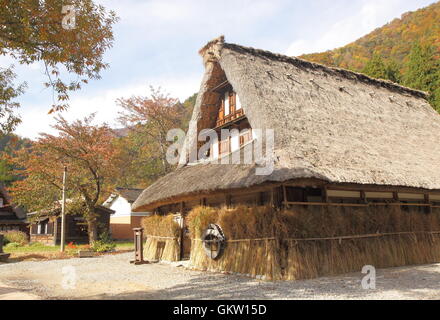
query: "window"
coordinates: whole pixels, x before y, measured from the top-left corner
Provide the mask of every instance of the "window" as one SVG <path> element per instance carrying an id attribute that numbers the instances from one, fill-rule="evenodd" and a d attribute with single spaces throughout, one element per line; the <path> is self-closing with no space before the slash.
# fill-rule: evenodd
<path id="1" fill-rule="evenodd" d="M 219 154 L 222 155 L 230 152 L 230 141 L 229 136 L 227 139 L 220 141 L 219 146 Z"/>
<path id="2" fill-rule="evenodd" d="M 241 146 L 252 140 L 252 133 L 251 129 L 244 129 L 240 134 L 240 146 Z"/>
<path id="3" fill-rule="evenodd" d="M 331 203 L 336 203 L 357 204 L 363 204 L 364 202 L 361 191 L 353 190 L 338 190 L 328 189 L 327 192 L 328 201 Z"/>
<path id="4" fill-rule="evenodd" d="M 236 94 L 235 93 L 236 105 L 236 110 L 240 110 L 242 108 L 240 100 L 238 95 Z"/>
<path id="5" fill-rule="evenodd" d="M 320 188 L 313 188 L 309 187 L 303 188 L 299 187 L 295 187 L 285 186 L 287 201 L 292 202 L 323 202 L 323 198 L 322 191 Z"/>
<path id="6" fill-rule="evenodd" d="M 38 223 L 37 227 L 36 234 L 43 235 L 48 234 L 48 223 L 47 221 L 43 221 L 39 223 Z"/>
<path id="7" fill-rule="evenodd" d="M 224 113 L 225 117 L 229 115 L 230 113 L 230 103 L 229 98 L 229 94 L 228 90 L 225 94 L 224 99 Z"/>

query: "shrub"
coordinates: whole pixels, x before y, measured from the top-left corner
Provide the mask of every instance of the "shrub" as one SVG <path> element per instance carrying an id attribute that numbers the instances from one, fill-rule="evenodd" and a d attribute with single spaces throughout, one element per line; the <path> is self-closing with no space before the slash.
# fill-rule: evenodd
<path id="1" fill-rule="evenodd" d="M 115 249 L 116 245 L 110 236 L 108 232 L 105 231 L 99 236 L 99 240 L 95 241 L 91 247 L 92 250 L 96 252 L 107 252 L 112 251 Z"/>
<path id="2" fill-rule="evenodd" d="M 27 244 L 28 242 L 28 240 L 27 236 L 24 232 L 12 230 L 4 233 L 3 232 L 4 238 L 4 244 L 13 243 L 18 243 L 22 246 Z"/>
<path id="3" fill-rule="evenodd" d="M 23 246 L 19 243 L 13 242 L 8 243 L 6 246 L 5 244 L 5 248 L 17 248 Z"/>

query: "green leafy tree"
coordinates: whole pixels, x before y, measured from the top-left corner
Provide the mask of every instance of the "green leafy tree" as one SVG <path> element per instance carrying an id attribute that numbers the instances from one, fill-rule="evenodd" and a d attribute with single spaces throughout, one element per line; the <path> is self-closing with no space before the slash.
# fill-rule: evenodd
<path id="1" fill-rule="evenodd" d="M 362 70 L 362 72 L 371 77 L 381 79 L 389 80 L 398 83 L 400 80 L 400 73 L 399 68 L 396 62 L 392 61 L 388 63 L 385 63 L 380 54 L 375 53 L 372 58 L 372 59 L 367 62 L 365 66 Z"/>
<path id="2" fill-rule="evenodd" d="M 119 104 L 123 110 L 119 118 L 120 122 L 125 128 L 129 128 L 127 135 L 115 139 L 114 144 L 118 154 L 119 170 L 120 173 L 117 178 L 116 184 L 120 186 L 131 187 L 146 187 L 160 177 L 174 169 L 168 163 L 166 159 L 166 151 L 170 143 L 166 138 L 168 130 L 178 128 L 186 131 L 190 120 L 196 99 L 196 93 L 181 103 L 176 99 L 172 98 L 158 90 L 151 88 L 150 95 L 141 97 L 134 97 L 127 99 L 118 99 Z"/>
<path id="3" fill-rule="evenodd" d="M 22 138 L 16 135 L 12 134 L 0 136 L 0 183 L 4 185 L 9 186 L 12 182 L 17 181 L 19 177 L 17 177 L 14 173 L 15 168 L 8 158 L 13 153 L 18 150 L 25 148 L 29 148 L 31 145 L 31 141 L 25 138 Z"/>
<path id="4" fill-rule="evenodd" d="M 19 103 L 15 99 L 24 92 L 26 85 L 25 83 L 17 85 L 13 84 L 16 77 L 12 67 L 8 68 L 0 68 L 0 133 L 8 133 L 14 130 L 17 124 L 20 123 L 20 119 L 18 115 L 16 115 L 14 111 L 19 107 Z"/>
<path id="5" fill-rule="evenodd" d="M 440 61 L 437 55 L 436 49 L 430 45 L 423 45 L 417 42 L 413 47 L 410 53 L 405 67 L 406 71 L 404 77 L 404 84 L 409 87 L 429 92 L 430 94 L 430 101 L 435 109 L 440 110 Z"/>
<path id="6" fill-rule="evenodd" d="M 383 60 L 379 54 L 374 54 L 372 58 L 367 62 L 365 66 L 362 70 L 362 72 L 371 77 L 382 79 L 386 79 L 387 77 L 386 66 Z"/>
<path id="7" fill-rule="evenodd" d="M 396 83 L 401 83 L 402 77 L 398 63 L 394 61 L 390 61 L 392 62 L 387 63 L 385 72 L 386 74 L 386 78 L 384 79 L 387 79 Z"/>
<path id="8" fill-rule="evenodd" d="M 8 162 L 7 160 L 1 159 L 0 162 L 0 183 L 4 185 L 10 185 L 15 179 L 15 178 L 12 172 L 12 167 Z"/>

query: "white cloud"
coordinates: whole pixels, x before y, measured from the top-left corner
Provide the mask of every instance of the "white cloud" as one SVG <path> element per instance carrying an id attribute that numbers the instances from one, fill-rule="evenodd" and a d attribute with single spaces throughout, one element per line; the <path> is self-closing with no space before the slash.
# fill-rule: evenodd
<path id="1" fill-rule="evenodd" d="M 284 0 L 273 1 L 261 0 L 226 0 L 222 2 L 181 0 L 96 0 L 107 8 L 115 11 L 122 19 L 115 27 L 115 45 L 108 53 L 108 61 L 112 67 L 102 75 L 108 89 L 98 89 L 102 84 L 91 83 L 73 95 L 70 109 L 62 115 L 69 119 L 76 119 L 97 111 L 97 122 L 105 122 L 114 125 L 119 110 L 114 101 L 120 97 L 128 97 L 132 95 L 144 95 L 148 93 L 148 85 L 161 86 L 175 96 L 182 100 L 198 91 L 202 74 L 200 60 L 194 48 L 196 41 L 201 46 L 212 37 L 225 33 L 227 41 L 245 41 L 250 45 L 270 49 L 272 44 L 279 52 L 288 47 L 287 54 L 294 55 L 310 52 L 322 51 L 341 46 L 353 41 L 387 22 L 397 15 L 396 12 L 404 12 L 421 6 L 421 2 L 430 0 L 356 0 L 361 3 L 357 12 L 353 12 L 352 7 L 342 10 L 344 18 L 336 22 L 337 18 L 328 16 L 329 25 L 315 17 L 315 11 L 308 12 L 307 5 L 296 4 L 299 9 L 294 11 L 291 4 Z M 29 80 L 29 90 L 21 109 L 24 121 L 17 129 L 18 134 L 30 137 L 36 137 L 38 133 L 50 131 L 49 124 L 53 123 L 53 117 L 46 114 L 52 101 L 43 101 L 48 92 L 42 92 L 42 83 L 46 80 L 40 64 L 16 68 L 19 80 Z M 288 27 L 300 28 L 304 35 L 288 45 L 292 36 Z M 317 27 L 313 31 L 297 22 L 303 14 Z M 0 56 L 0 65 L 5 65 L 11 61 Z M 315 1 L 327 4 L 326 0 Z M 175 50 L 172 46 L 176 42 Z"/>
<path id="2" fill-rule="evenodd" d="M 144 79 L 134 82 L 123 87 L 104 90 L 96 93 L 91 96 L 84 94 L 77 98 L 73 98 L 70 104 L 70 109 L 60 114 L 70 121 L 81 118 L 90 114 L 96 111 L 96 123 L 107 123 L 114 127 L 118 127 L 117 119 L 120 109 L 116 103 L 117 98 L 128 98 L 135 95 L 145 96 L 149 94 L 149 86 L 151 85 L 156 88 L 161 87 L 172 97 L 176 97 L 182 101 L 194 93 L 198 91 L 201 79 L 201 75 L 191 75 L 184 78 L 166 78 Z M 47 115 L 48 105 L 27 105 L 22 107 L 23 117 L 23 121 L 19 126 L 15 132 L 20 135 L 31 138 L 36 138 L 39 133 L 56 133 L 50 126 L 54 124 L 54 115 Z"/>
<path id="3" fill-rule="evenodd" d="M 251 0 L 225 0 L 220 2 L 208 1 L 180 0 L 154 0 L 146 1 L 126 0 L 122 1 L 118 0 L 99 0 L 104 6 L 115 11 L 121 19 L 121 25 L 135 29 L 139 32 L 142 32 L 141 40 L 152 39 L 162 39 L 166 36 L 178 37 L 183 32 L 189 32 L 193 35 L 198 34 L 212 34 L 219 35 L 218 32 L 227 33 L 242 29 L 251 29 L 258 23 L 260 19 L 275 13 L 282 8 L 283 1 Z M 139 35 L 140 34 L 135 33 L 130 36 Z"/>
<path id="4" fill-rule="evenodd" d="M 394 18 L 398 17 L 398 12 L 402 13 L 408 10 L 416 8 L 421 4 L 413 4 L 413 7 L 405 0 L 362 0 L 362 4 L 359 11 L 348 15 L 345 19 L 340 20 L 327 28 L 327 31 L 313 38 L 308 38 L 298 39 L 291 43 L 288 47 L 286 54 L 294 56 L 309 53 L 320 52 L 329 50 L 343 46 L 354 41 L 375 29 L 389 22 Z"/>

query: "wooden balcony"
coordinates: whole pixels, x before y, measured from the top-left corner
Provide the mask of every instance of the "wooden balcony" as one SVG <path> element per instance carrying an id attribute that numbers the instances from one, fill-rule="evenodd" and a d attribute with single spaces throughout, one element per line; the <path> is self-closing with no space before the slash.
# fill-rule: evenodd
<path id="1" fill-rule="evenodd" d="M 240 109 L 228 115 L 221 119 L 218 119 L 216 123 L 216 127 L 220 127 L 225 125 L 226 124 L 244 116 L 244 114 L 243 109 Z"/>

